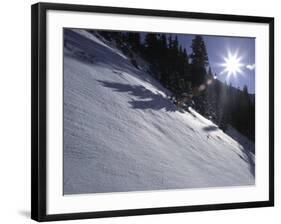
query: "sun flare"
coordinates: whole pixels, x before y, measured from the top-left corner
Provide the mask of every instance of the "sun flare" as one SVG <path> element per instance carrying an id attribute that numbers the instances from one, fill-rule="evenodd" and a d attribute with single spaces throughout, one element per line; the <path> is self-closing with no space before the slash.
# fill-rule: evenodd
<path id="1" fill-rule="evenodd" d="M 228 53 L 227 57 L 224 57 L 224 63 L 221 64 L 222 67 L 224 67 L 224 71 L 223 69 L 222 73 L 226 73 L 228 77 L 233 76 L 237 77 L 237 74 L 242 74 L 241 66 L 242 68 L 243 64 L 241 62 L 242 57 L 240 55 L 239 57 L 237 52 L 233 54 L 234 53 L 229 52 Z"/>

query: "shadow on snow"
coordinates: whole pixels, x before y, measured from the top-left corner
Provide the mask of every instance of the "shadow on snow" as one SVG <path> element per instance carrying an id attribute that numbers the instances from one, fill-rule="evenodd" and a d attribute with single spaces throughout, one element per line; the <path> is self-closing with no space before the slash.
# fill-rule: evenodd
<path id="1" fill-rule="evenodd" d="M 203 128 L 203 130 L 207 132 L 215 131 L 218 130 L 218 127 L 213 125 L 210 125 Z"/>
<path id="2" fill-rule="evenodd" d="M 164 109 L 170 112 L 174 112 L 178 109 L 176 107 L 170 100 L 159 94 L 156 94 L 151 91 L 140 85 L 132 85 L 113 82 L 103 81 L 97 80 L 105 87 L 110 88 L 117 92 L 121 92 L 130 94 L 130 95 L 135 97 L 137 99 L 133 99 L 128 102 L 131 106 L 131 108 L 136 109 L 140 109 L 144 110 L 148 109 L 159 110 Z"/>

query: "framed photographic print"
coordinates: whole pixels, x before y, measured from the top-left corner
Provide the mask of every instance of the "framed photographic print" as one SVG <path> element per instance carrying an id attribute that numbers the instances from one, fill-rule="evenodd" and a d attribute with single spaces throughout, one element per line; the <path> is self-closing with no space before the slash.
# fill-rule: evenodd
<path id="1" fill-rule="evenodd" d="M 274 18 L 172 11 L 45 3 L 39 3 L 32 6 L 32 219 L 44 221 L 137 215 L 274 206 L 274 22 Z"/>

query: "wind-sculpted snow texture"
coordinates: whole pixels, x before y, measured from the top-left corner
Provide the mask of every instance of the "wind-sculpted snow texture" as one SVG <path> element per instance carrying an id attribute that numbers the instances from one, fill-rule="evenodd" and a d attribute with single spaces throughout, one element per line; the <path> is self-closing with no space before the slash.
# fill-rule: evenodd
<path id="1" fill-rule="evenodd" d="M 144 61 L 139 60 L 139 68 L 132 65 L 131 60 L 111 43 L 104 40 L 100 37 L 84 30 L 74 29 L 64 29 L 64 170 L 64 194 L 96 193 L 153 190 L 216 187 L 250 185 L 255 184 L 255 156 L 236 141 L 224 133 L 213 123 L 191 109 L 187 112 L 180 111 L 167 97 L 172 94 L 167 90 L 147 72 L 148 67 Z"/>

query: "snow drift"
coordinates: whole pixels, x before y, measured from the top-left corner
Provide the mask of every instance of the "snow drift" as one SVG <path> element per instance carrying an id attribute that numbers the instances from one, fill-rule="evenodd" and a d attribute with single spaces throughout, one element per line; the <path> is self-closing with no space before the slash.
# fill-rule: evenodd
<path id="1" fill-rule="evenodd" d="M 144 61 L 137 67 L 132 64 L 130 59 L 110 43 L 95 35 L 84 30 L 74 29 L 64 29 L 64 178 L 64 194 L 71 194 L 134 191 L 232 186 L 251 185 L 255 183 L 255 161 L 254 154 L 235 141 L 239 139 L 239 133 L 235 132 L 236 140 L 232 139 L 214 124 L 191 109 L 190 112 L 180 112 L 168 98 L 170 92 L 165 88 L 147 72 L 147 67 Z"/>

